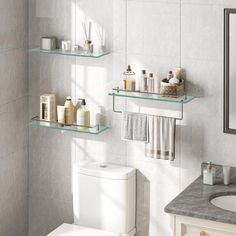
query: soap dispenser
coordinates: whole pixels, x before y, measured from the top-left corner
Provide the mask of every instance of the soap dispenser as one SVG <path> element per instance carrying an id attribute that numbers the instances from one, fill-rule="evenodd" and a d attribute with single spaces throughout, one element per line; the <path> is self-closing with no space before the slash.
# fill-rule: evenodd
<path id="1" fill-rule="evenodd" d="M 207 166 L 203 171 L 203 184 L 210 185 L 214 185 L 215 183 L 215 168 L 213 166 L 211 162 L 208 162 Z"/>
<path id="2" fill-rule="evenodd" d="M 90 124 L 90 112 L 87 107 L 86 104 L 86 100 L 84 99 L 78 99 L 81 100 L 81 105 L 77 110 L 77 125 L 84 126 L 88 126 L 89 128 Z"/>

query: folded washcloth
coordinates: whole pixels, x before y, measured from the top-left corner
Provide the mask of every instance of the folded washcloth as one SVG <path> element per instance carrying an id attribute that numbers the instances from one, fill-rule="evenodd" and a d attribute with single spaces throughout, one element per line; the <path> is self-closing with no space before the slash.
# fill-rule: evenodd
<path id="1" fill-rule="evenodd" d="M 147 157 L 159 159 L 169 160 L 173 161 L 175 158 L 175 139 L 176 119 L 174 118 L 161 117 L 153 116 L 148 116 L 148 141 L 145 148 L 145 154 Z"/>
<path id="2" fill-rule="evenodd" d="M 123 141 L 124 140 L 129 140 L 142 141 L 146 142 L 147 140 L 147 115 L 138 113 L 123 112 L 122 117 L 122 130 L 121 132 Z"/>

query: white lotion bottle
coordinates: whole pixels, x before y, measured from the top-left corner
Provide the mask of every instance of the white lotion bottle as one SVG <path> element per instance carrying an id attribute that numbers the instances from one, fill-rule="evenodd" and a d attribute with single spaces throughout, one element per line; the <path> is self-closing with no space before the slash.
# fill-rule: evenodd
<path id="1" fill-rule="evenodd" d="M 146 70 L 142 70 L 142 72 L 139 80 L 140 88 L 140 92 L 147 92 L 148 88 L 147 80 L 148 80 L 146 73 Z"/>
<path id="2" fill-rule="evenodd" d="M 147 84 L 148 92 L 154 92 L 154 83 L 155 81 L 154 80 L 153 73 L 150 73 L 148 79 L 147 80 Z"/>
<path id="3" fill-rule="evenodd" d="M 65 124 L 65 106 L 59 106 L 58 104 L 57 109 L 57 115 L 58 123 L 61 124 Z"/>

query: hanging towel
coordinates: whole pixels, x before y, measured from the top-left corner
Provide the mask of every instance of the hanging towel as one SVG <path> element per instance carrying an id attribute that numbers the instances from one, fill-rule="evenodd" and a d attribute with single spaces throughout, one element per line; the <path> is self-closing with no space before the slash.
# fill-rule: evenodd
<path id="1" fill-rule="evenodd" d="M 125 140 L 130 140 L 147 142 L 147 115 L 138 113 L 124 112 L 122 114 L 122 131 L 121 129 L 122 139 Z"/>
<path id="2" fill-rule="evenodd" d="M 169 160 L 173 161 L 175 158 L 175 139 L 176 119 L 174 118 L 161 117 L 153 116 L 148 116 L 148 142 L 146 143 L 145 152 L 146 157 L 148 157 L 158 159 Z"/>

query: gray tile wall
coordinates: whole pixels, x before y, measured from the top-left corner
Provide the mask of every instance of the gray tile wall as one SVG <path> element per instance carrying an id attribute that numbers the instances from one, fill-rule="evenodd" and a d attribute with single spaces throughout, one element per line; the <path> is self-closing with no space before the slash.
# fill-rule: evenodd
<path id="1" fill-rule="evenodd" d="M 133 166 L 138 169 L 137 214 L 137 236 L 170 236 L 169 217 L 163 210 L 165 205 L 201 173 L 201 162 L 210 160 L 220 164 L 230 164 L 236 166 L 234 147 L 236 136 L 223 134 L 222 119 L 223 101 L 223 7 L 236 7 L 234 0 L 133 0 L 127 0 L 128 25 L 127 60 L 137 72 L 144 68 L 164 77 L 170 68 L 174 66 L 183 66 L 187 72 L 187 83 L 189 93 L 199 96 L 197 100 L 185 106 L 184 120 L 177 125 L 176 159 L 173 163 L 157 160 L 150 160 L 144 156 L 144 144 L 120 141 L 120 115 L 112 112 L 111 98 L 107 96 L 109 89 L 121 82 L 121 76 L 125 66 L 125 16 L 126 0 L 63 0 L 57 1 L 35 0 L 29 0 L 29 42 L 31 48 L 39 45 L 39 37 L 47 35 L 54 35 L 61 39 L 71 39 L 77 43 L 82 43 L 83 34 L 81 30 L 81 22 L 84 18 L 91 19 L 99 25 L 104 26 L 108 36 L 108 45 L 113 54 L 98 60 L 90 59 L 49 56 L 30 55 L 29 78 L 29 108 L 31 116 L 39 113 L 39 94 L 47 92 L 57 93 L 58 104 L 62 104 L 65 97 L 70 94 L 75 101 L 79 97 L 86 97 L 94 121 L 97 113 L 103 112 L 107 118 L 107 124 L 113 128 L 108 132 L 96 137 L 85 135 L 62 133 L 45 130 L 30 130 L 29 159 L 29 236 L 43 236 L 64 222 L 73 223 L 72 200 L 73 196 L 71 189 L 73 163 L 85 159 L 104 161 Z M 134 110 L 141 110 L 148 104 L 132 101 L 126 101 L 127 108 Z M 180 107 L 170 107 L 166 104 L 154 103 L 160 114 L 168 108 L 170 113 L 177 114 L 171 109 L 178 110 Z M 122 101 L 118 101 L 121 106 Z"/>
<path id="2" fill-rule="evenodd" d="M 0 128 L 1 132 L 0 139 L 0 188 L 1 192 L 0 197 L 0 235 L 5 236 L 28 236 L 28 143 L 28 131 L 27 127 L 28 113 L 28 104 L 27 53 L 27 44 L 28 36 L 27 32 L 28 0 L 2 0 L 0 3 L 0 76 Z"/>

